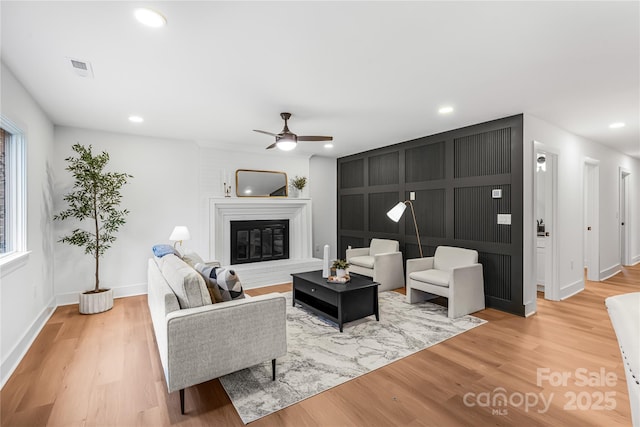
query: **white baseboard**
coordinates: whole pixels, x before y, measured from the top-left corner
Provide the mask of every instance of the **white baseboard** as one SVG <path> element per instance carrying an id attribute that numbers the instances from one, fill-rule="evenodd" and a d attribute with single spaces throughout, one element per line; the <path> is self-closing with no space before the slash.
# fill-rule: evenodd
<path id="1" fill-rule="evenodd" d="M 119 298 L 140 295 L 147 294 L 147 282 L 143 283 L 112 288 L 114 293 L 114 298 Z M 57 306 L 62 306 L 67 305 L 78 304 L 78 292 L 72 292 L 70 293 L 61 294 L 56 296 L 56 302 Z"/>
<path id="2" fill-rule="evenodd" d="M 630 265 L 634 266 L 639 263 L 640 263 L 640 255 L 635 255 L 637 256 L 632 257 L 631 262 L 632 264 Z"/>
<path id="3" fill-rule="evenodd" d="M 606 280 L 613 276 L 617 274 L 621 271 L 621 263 L 617 263 L 605 269 L 600 271 L 599 278 L 600 276 L 600 281 Z"/>
<path id="4" fill-rule="evenodd" d="M 8 354 L 6 358 L 0 363 L 0 387 L 3 387 L 27 352 L 36 338 L 51 316 L 54 312 L 56 307 L 54 305 L 55 297 L 52 297 L 45 307 L 32 323 L 15 346 Z"/>
<path id="5" fill-rule="evenodd" d="M 534 301 L 525 305 L 525 317 L 529 317 L 535 314 L 536 312 L 537 306 L 537 302 Z"/>
<path id="6" fill-rule="evenodd" d="M 560 289 L 560 300 L 564 300 L 584 290 L 585 285 L 583 279 L 581 279 L 564 287 Z"/>

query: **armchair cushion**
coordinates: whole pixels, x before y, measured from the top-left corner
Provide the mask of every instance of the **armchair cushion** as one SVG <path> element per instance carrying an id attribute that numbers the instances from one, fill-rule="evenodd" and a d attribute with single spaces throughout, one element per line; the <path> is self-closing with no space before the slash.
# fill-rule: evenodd
<path id="1" fill-rule="evenodd" d="M 428 283 L 439 286 L 448 287 L 449 285 L 451 273 L 441 270 L 429 269 L 431 270 L 427 270 L 410 273 L 409 278 L 421 282 Z"/>
<path id="2" fill-rule="evenodd" d="M 350 264 L 366 268 L 373 269 L 374 267 L 374 263 L 375 257 L 373 256 L 355 256 L 357 257 L 350 258 L 349 261 Z"/>
<path id="3" fill-rule="evenodd" d="M 450 271 L 454 268 L 478 263 L 478 255 L 476 251 L 456 247 L 438 246 L 434 256 L 434 269 Z"/>
<path id="4" fill-rule="evenodd" d="M 375 239 L 375 238 L 371 240 L 369 250 L 369 255 L 372 256 L 383 253 L 395 252 L 399 251 L 399 242 L 394 240 L 380 239 Z"/>

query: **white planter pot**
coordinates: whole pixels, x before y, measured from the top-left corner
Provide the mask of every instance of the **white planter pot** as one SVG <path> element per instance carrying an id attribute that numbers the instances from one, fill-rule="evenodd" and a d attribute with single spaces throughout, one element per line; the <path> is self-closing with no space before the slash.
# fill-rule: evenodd
<path id="1" fill-rule="evenodd" d="M 95 293 L 83 293 L 79 295 L 79 312 L 82 314 L 92 314 L 99 313 L 110 310 L 113 306 L 113 293 L 112 288 L 103 292 Z"/>
<path id="2" fill-rule="evenodd" d="M 336 275 L 338 278 L 342 278 L 342 277 L 346 276 L 346 270 L 344 269 L 336 269 Z"/>

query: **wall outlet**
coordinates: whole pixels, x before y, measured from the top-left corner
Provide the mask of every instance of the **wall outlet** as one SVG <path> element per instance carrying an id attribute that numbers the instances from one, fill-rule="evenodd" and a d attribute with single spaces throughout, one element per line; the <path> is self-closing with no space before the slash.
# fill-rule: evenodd
<path id="1" fill-rule="evenodd" d="M 492 192 L 492 198 L 497 199 L 502 198 L 502 189 L 493 189 Z"/>
<path id="2" fill-rule="evenodd" d="M 497 217 L 497 224 L 506 225 L 511 225 L 511 214 L 498 214 Z"/>
<path id="3" fill-rule="evenodd" d="M 573 270 L 574 268 L 574 262 L 572 259 L 570 262 L 570 269 Z"/>
<path id="4" fill-rule="evenodd" d="M 415 201 L 416 199 L 415 192 L 411 191 L 413 192 L 410 192 L 410 199 L 411 201 Z"/>

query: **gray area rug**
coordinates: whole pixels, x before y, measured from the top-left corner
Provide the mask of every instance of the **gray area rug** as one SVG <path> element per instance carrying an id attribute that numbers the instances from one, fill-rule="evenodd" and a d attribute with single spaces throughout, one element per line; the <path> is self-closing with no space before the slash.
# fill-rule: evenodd
<path id="1" fill-rule="evenodd" d="M 288 355 L 277 360 L 277 380 L 272 382 L 271 361 L 219 378 L 222 384 L 245 424 L 331 388 L 487 322 L 472 316 L 466 316 L 456 319 L 449 319 L 445 307 L 426 302 L 415 304 L 406 304 L 404 295 L 390 291 L 379 293 L 380 322 L 372 316 L 345 324 L 343 333 L 339 332 L 337 325 L 297 306 L 291 307 L 291 292 L 287 293 L 287 337 Z"/>

